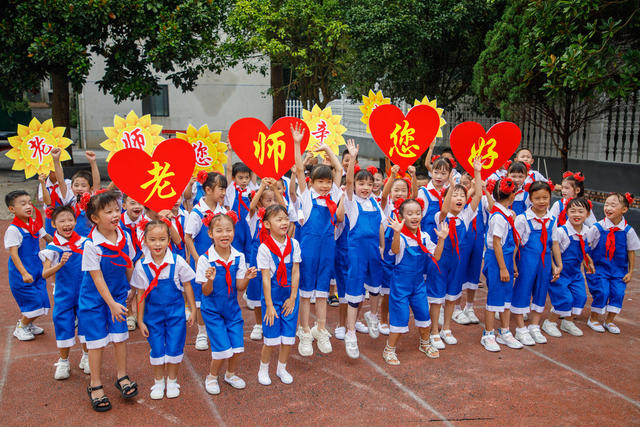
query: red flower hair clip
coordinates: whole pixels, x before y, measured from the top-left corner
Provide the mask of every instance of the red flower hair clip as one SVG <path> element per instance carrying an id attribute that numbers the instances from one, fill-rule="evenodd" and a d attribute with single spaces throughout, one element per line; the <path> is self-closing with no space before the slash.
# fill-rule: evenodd
<path id="1" fill-rule="evenodd" d="M 500 192 L 506 195 L 510 195 L 515 189 L 515 184 L 513 180 L 509 178 L 504 178 L 500 180 L 499 187 Z"/>
<path id="2" fill-rule="evenodd" d="M 366 168 L 367 172 L 368 171 L 373 175 L 375 175 L 378 171 L 378 170 L 375 166 L 371 165 Z"/>
<path id="3" fill-rule="evenodd" d="M 398 210 L 400 206 L 405 200 L 406 199 L 400 198 L 399 198 L 395 200 L 394 205 L 394 209 L 397 210 Z"/>
<path id="4" fill-rule="evenodd" d="M 584 182 L 584 174 L 583 176 L 582 172 L 577 172 L 573 174 L 574 179 L 578 182 Z"/>
<path id="5" fill-rule="evenodd" d="M 86 210 L 91 198 L 91 194 L 87 192 L 84 192 L 80 200 L 77 204 L 82 210 L 86 211 Z"/>
<path id="6" fill-rule="evenodd" d="M 198 172 L 197 177 L 196 179 L 198 183 L 203 184 L 205 183 L 208 177 L 208 172 L 202 170 Z"/>
<path id="7" fill-rule="evenodd" d="M 413 199 L 420 205 L 422 211 L 423 210 L 424 210 L 425 205 L 424 200 L 423 200 L 420 198 L 415 198 L 417 199 Z"/>
<path id="8" fill-rule="evenodd" d="M 47 207 L 45 210 L 45 214 L 46 218 L 51 219 L 52 219 L 53 210 L 55 210 L 51 207 Z"/>
<path id="9" fill-rule="evenodd" d="M 496 180 L 492 179 L 491 179 L 487 181 L 486 185 L 486 189 L 489 193 L 493 193 L 496 184 Z"/>
<path id="10" fill-rule="evenodd" d="M 310 177 L 306 177 L 305 180 L 306 183 L 309 183 L 310 181 Z"/>
<path id="11" fill-rule="evenodd" d="M 206 214 L 202 219 L 203 224 L 208 228 L 210 226 L 211 222 L 216 215 L 216 214 L 210 211 L 206 213 Z"/>
<path id="12" fill-rule="evenodd" d="M 434 162 L 442 156 L 438 155 L 435 155 L 433 156 L 432 157 L 431 161 L 432 163 Z"/>
<path id="13" fill-rule="evenodd" d="M 509 160 L 505 162 L 504 167 L 507 171 L 509 169 L 513 162 L 512 160 Z"/>
<path id="14" fill-rule="evenodd" d="M 361 170 L 360 166 L 356 164 L 354 167 L 354 174 L 356 174 Z"/>
<path id="15" fill-rule="evenodd" d="M 550 178 L 547 182 L 550 188 L 550 189 L 552 192 L 555 191 L 555 186 L 552 180 Z"/>
<path id="16" fill-rule="evenodd" d="M 451 164 L 453 169 L 457 168 L 457 163 L 455 159 L 453 158 L 448 158 L 448 160 L 449 160 Z"/>
<path id="17" fill-rule="evenodd" d="M 239 220 L 237 215 L 235 211 L 231 210 L 230 210 L 225 213 L 225 214 L 231 218 L 233 221 L 235 225 L 238 221 Z"/>
<path id="18" fill-rule="evenodd" d="M 624 195 L 624 196 L 627 201 L 629 205 L 632 205 L 634 201 L 634 199 L 632 195 L 628 192 L 627 191 Z"/>
<path id="19" fill-rule="evenodd" d="M 573 176 L 573 172 L 569 171 L 567 171 L 563 173 L 562 178 L 565 179 L 571 176 Z"/>
<path id="20" fill-rule="evenodd" d="M 257 215 L 260 220 L 262 220 L 264 217 L 264 213 L 265 215 L 266 209 L 263 207 L 262 207 L 258 209 Z"/>

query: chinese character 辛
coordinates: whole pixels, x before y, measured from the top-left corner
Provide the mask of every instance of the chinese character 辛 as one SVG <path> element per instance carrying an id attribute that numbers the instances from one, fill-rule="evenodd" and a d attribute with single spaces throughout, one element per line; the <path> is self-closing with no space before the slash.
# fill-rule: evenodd
<path id="1" fill-rule="evenodd" d="M 136 128 L 130 132 L 124 131 L 123 136 L 121 140 L 125 149 L 128 148 L 135 148 L 139 149 L 144 150 L 146 143 L 144 135 L 141 133 L 141 129 Z"/>
<path id="2" fill-rule="evenodd" d="M 153 178 L 140 186 L 141 189 L 146 189 L 152 185 L 154 185 L 145 201 L 145 203 L 156 193 L 162 199 L 173 197 L 176 193 L 172 187 L 169 188 L 169 192 L 163 192 L 166 188 L 172 184 L 166 179 L 175 175 L 174 172 L 169 171 L 170 164 L 166 161 L 162 167 L 159 162 L 153 161 L 153 168 L 147 171 Z"/>
<path id="3" fill-rule="evenodd" d="M 327 124 L 325 120 L 320 120 L 317 125 L 316 131 L 315 131 L 310 134 L 320 141 L 320 143 L 324 143 L 324 140 L 329 136 L 331 132 L 327 129 Z"/>
<path id="4" fill-rule="evenodd" d="M 201 167 L 205 167 L 210 166 L 213 159 L 209 157 L 208 148 L 201 140 L 198 140 L 197 143 L 192 144 L 195 152 L 196 158 L 196 165 Z"/>
<path id="5" fill-rule="evenodd" d="M 476 157 L 480 157 L 482 162 L 482 167 L 485 169 L 489 169 L 493 166 L 494 162 L 498 157 L 498 153 L 494 151 L 496 141 L 493 137 L 487 141 L 482 137 L 480 137 L 477 145 L 475 144 L 472 146 L 470 155 L 468 159 L 469 164 L 472 165 Z"/>
<path id="6" fill-rule="evenodd" d="M 38 159 L 38 163 L 42 163 L 44 158 L 45 157 L 50 154 L 53 148 L 52 146 L 45 143 L 45 139 L 36 135 L 28 141 L 29 149 L 32 150 L 31 159 Z"/>
<path id="7" fill-rule="evenodd" d="M 404 120 L 404 126 L 397 124 L 390 136 L 394 143 L 389 152 L 389 156 L 393 155 L 394 149 L 399 156 L 407 158 L 415 157 L 417 155 L 411 150 L 416 150 L 420 147 L 415 144 L 411 145 L 410 143 L 414 140 L 415 129 L 411 128 L 407 120 Z"/>
<path id="8" fill-rule="evenodd" d="M 278 132 L 271 134 L 268 137 L 261 131 L 258 136 L 258 140 L 253 142 L 254 146 L 254 155 L 262 166 L 264 162 L 265 152 L 268 159 L 273 159 L 275 167 L 275 172 L 278 173 L 279 161 L 283 160 L 284 158 L 286 147 L 285 142 L 281 138 L 285 133 L 279 130 Z"/>

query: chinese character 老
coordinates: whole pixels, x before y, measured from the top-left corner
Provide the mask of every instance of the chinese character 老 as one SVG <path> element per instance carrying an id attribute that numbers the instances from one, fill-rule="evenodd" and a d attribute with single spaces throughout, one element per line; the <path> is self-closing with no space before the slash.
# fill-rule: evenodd
<path id="1" fill-rule="evenodd" d="M 169 170 L 170 164 L 166 161 L 162 167 L 159 162 L 153 161 L 153 168 L 147 171 L 153 178 L 140 186 L 141 189 L 146 189 L 152 185 L 154 186 L 144 202 L 146 203 L 155 193 L 162 199 L 173 197 L 176 193 L 172 187 L 169 188 L 170 191 L 164 192 L 165 188 L 172 185 L 166 179 L 175 175 L 175 173 Z"/>

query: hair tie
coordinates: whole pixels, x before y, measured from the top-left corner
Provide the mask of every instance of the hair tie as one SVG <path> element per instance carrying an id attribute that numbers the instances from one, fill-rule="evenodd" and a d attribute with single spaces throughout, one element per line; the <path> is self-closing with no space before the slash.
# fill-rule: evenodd
<path id="1" fill-rule="evenodd" d="M 633 196 L 628 192 L 627 191 L 624 195 L 625 198 L 630 206 L 633 204 L 634 200 Z"/>
<path id="2" fill-rule="evenodd" d="M 550 189 L 552 192 L 555 191 L 555 186 L 552 180 L 550 178 L 547 182 L 548 186 L 549 184 Z"/>
<path id="3" fill-rule="evenodd" d="M 489 193 L 493 193 L 497 181 L 494 179 L 489 179 L 486 184 L 486 188 Z"/>
<path id="4" fill-rule="evenodd" d="M 511 160 L 507 160 L 504 165 L 504 168 L 508 170 L 512 164 L 514 162 Z"/>
<path id="5" fill-rule="evenodd" d="M 367 172 L 368 171 L 373 175 L 375 175 L 378 171 L 378 170 L 375 166 L 371 165 L 366 168 Z"/>
<path id="6" fill-rule="evenodd" d="M 196 179 L 198 183 L 203 184 L 205 183 L 208 177 L 208 172 L 202 170 L 198 172 L 197 177 Z"/>
<path id="7" fill-rule="evenodd" d="M 81 197 L 80 201 L 76 204 L 80 207 L 81 210 L 87 211 L 86 210 L 91 198 L 91 194 L 87 192 L 85 192 Z"/>
<path id="8" fill-rule="evenodd" d="M 565 179 L 574 175 L 573 172 L 569 171 L 567 171 L 563 173 L 562 178 Z"/>
<path id="9" fill-rule="evenodd" d="M 431 160 L 432 160 L 432 164 L 434 162 L 442 156 L 439 155 L 434 155 Z"/>
<path id="10" fill-rule="evenodd" d="M 577 172 L 573 174 L 574 179 L 578 182 L 584 182 L 584 174 L 583 176 L 582 172 Z"/>
<path id="11" fill-rule="evenodd" d="M 499 188 L 500 192 L 506 195 L 509 195 L 513 192 L 515 188 L 515 184 L 512 179 L 509 178 L 505 178 L 500 180 Z"/>
<path id="12" fill-rule="evenodd" d="M 401 198 L 397 198 L 394 203 L 394 207 L 396 210 L 399 209 L 399 208 L 405 200 L 406 199 Z"/>
<path id="13" fill-rule="evenodd" d="M 52 219 L 53 211 L 54 209 L 51 207 L 47 207 L 45 210 L 45 214 L 46 218 L 51 219 Z"/>
<path id="14" fill-rule="evenodd" d="M 422 211 L 423 210 L 424 210 L 425 205 L 424 200 L 420 199 L 422 198 L 416 198 L 418 199 L 414 199 L 420 206 Z"/>
<path id="15" fill-rule="evenodd" d="M 452 169 L 453 169 L 457 168 L 457 164 L 456 160 L 452 157 L 453 158 L 447 158 L 451 164 L 452 165 Z"/>
<path id="16" fill-rule="evenodd" d="M 206 213 L 207 214 L 203 217 L 202 221 L 204 225 L 208 228 L 210 226 L 211 222 L 215 216 L 216 215 L 212 212 L 210 211 Z"/>
<path id="17" fill-rule="evenodd" d="M 225 213 L 225 214 L 230 217 L 233 221 L 234 225 L 238 222 L 238 217 L 235 211 L 231 210 L 230 210 Z"/>

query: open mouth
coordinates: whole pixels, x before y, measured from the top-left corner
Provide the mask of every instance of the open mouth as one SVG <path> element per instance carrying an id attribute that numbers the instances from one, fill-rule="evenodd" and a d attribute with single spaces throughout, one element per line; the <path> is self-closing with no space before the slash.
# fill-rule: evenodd
<path id="1" fill-rule="evenodd" d="M 226 245 L 230 243 L 230 239 L 226 238 L 223 238 L 219 240 L 220 244 L 225 245 Z"/>
<path id="2" fill-rule="evenodd" d="M 135 208 L 131 210 L 132 213 L 137 216 L 141 214 L 142 212 L 142 208 Z"/>
<path id="3" fill-rule="evenodd" d="M 464 205 L 464 203 L 462 202 L 458 202 L 454 205 L 458 208 L 461 209 Z"/>

